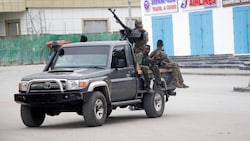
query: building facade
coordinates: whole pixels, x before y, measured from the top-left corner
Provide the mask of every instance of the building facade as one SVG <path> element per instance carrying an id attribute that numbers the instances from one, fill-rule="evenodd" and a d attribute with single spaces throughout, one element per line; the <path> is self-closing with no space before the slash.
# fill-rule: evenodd
<path id="1" fill-rule="evenodd" d="M 127 0 L 96 0 L 92 1 L 88 0 L 25 0 L 0 0 L 0 36 L 11 36 L 33 34 L 68 34 L 91 33 L 95 33 L 110 32 L 119 31 L 122 27 L 118 24 L 117 24 L 113 16 L 108 10 L 108 8 L 116 9 L 116 14 L 120 17 L 121 21 L 128 25 L 129 21 L 131 21 L 131 26 L 133 26 L 133 20 L 141 17 L 140 2 L 139 0 L 131 0 L 129 4 Z M 131 8 L 131 17 L 128 10 L 128 6 L 132 7 Z"/>
<path id="2" fill-rule="evenodd" d="M 149 44 L 155 48 L 158 39 L 164 40 L 164 50 L 170 56 L 197 55 L 220 54 L 250 54 L 250 0 L 161 0 L 105 0 L 98 0 L 93 1 L 81 0 L 0 0 L 0 36 L 11 36 L 37 34 L 77 34 L 111 32 L 118 31 L 122 28 L 115 20 L 112 15 L 108 10 L 108 8 L 116 9 L 116 13 L 120 17 L 121 21 L 133 28 L 133 20 L 142 17 L 144 27 L 149 33 Z M 129 17 L 128 2 L 131 2 L 131 11 L 132 23 L 128 25 Z"/>
<path id="3" fill-rule="evenodd" d="M 225 54 L 250 54 L 250 0 L 173 0 L 141 0 L 142 19 L 144 24 L 145 29 L 147 29 L 150 37 L 149 44 L 156 48 L 156 42 L 160 39 L 164 41 L 164 51 L 170 56 L 196 55 Z"/>

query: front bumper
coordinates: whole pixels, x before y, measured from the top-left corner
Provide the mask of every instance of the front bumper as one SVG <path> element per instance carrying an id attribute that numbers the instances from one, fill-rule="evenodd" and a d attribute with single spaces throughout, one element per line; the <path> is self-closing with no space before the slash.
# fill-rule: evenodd
<path id="1" fill-rule="evenodd" d="M 14 94 L 14 100 L 18 103 L 28 105 L 37 106 L 41 106 L 62 105 L 71 105 L 78 104 L 83 102 L 83 93 L 77 92 L 66 92 L 62 93 L 58 92 L 60 93 L 24 93 Z"/>

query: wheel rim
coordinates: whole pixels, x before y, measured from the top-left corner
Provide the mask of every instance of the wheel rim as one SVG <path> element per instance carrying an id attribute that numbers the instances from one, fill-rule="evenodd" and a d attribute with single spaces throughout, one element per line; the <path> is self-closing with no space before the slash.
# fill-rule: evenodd
<path id="1" fill-rule="evenodd" d="M 162 107 L 162 99 L 160 94 L 158 93 L 155 94 L 154 102 L 154 106 L 156 111 L 160 111 Z"/>
<path id="2" fill-rule="evenodd" d="M 104 105 L 102 101 L 103 100 L 97 99 L 95 103 L 95 109 L 94 107 L 95 113 L 96 118 L 100 120 L 103 116 L 104 112 L 104 109 L 103 105 Z"/>

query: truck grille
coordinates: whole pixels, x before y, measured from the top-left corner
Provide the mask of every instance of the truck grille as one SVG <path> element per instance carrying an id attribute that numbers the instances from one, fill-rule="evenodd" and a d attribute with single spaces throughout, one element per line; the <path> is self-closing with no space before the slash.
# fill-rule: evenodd
<path id="1" fill-rule="evenodd" d="M 29 89 L 29 92 L 34 92 L 32 93 L 39 92 L 59 92 L 61 91 L 60 86 L 61 84 L 64 92 L 66 89 L 66 82 L 65 80 L 55 81 L 51 81 L 47 80 L 45 81 L 37 81 L 31 82 Z"/>

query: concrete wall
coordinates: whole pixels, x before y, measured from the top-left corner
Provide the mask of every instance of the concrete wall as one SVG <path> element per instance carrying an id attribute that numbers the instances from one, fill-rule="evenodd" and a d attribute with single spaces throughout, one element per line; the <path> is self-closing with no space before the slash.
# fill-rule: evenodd
<path id="1" fill-rule="evenodd" d="M 5 21 L 8 20 L 16 19 L 20 19 L 21 33 L 25 33 L 26 31 L 26 21 L 25 12 L 13 12 L 11 13 L 0 13 L 0 36 L 4 36 L 6 35 L 5 26 Z"/>
<path id="2" fill-rule="evenodd" d="M 188 12 L 183 12 L 185 13 L 177 13 L 173 14 L 173 25 L 174 47 L 174 51 L 175 55 L 190 55 L 190 39 L 189 32 L 190 34 L 189 28 L 186 27 L 189 25 L 188 14 Z"/>
<path id="3" fill-rule="evenodd" d="M 42 8 L 44 9 L 38 8 L 30 8 L 31 13 L 36 13 L 32 16 L 37 19 L 33 19 L 33 24 L 37 27 L 37 31 L 39 31 L 40 27 L 39 22 L 40 24 L 39 19 L 35 14 L 40 12 L 38 11 L 43 11 L 41 15 L 42 21 L 45 25 L 46 29 L 46 32 L 43 33 L 56 34 L 74 34 L 83 33 L 82 26 L 82 20 L 91 18 L 94 19 L 98 19 L 103 18 L 108 19 L 108 26 L 109 32 L 119 31 L 119 30 L 123 28 L 117 23 L 116 22 L 112 15 L 108 10 L 108 8 Z M 21 34 L 24 35 L 28 33 L 27 28 L 27 21 L 30 22 L 30 20 L 27 16 L 28 12 L 24 11 L 26 12 L 8 13 L 0 13 L 0 36 L 4 36 L 6 35 L 5 28 L 5 20 L 16 19 L 20 19 L 21 29 Z M 126 23 L 127 20 L 129 16 L 128 9 L 129 8 L 116 8 L 116 13 L 120 18 L 122 22 Z M 131 11 L 132 11 L 132 17 L 136 18 L 141 17 L 140 7 L 137 8 L 133 7 Z"/>
<path id="4" fill-rule="evenodd" d="M 123 28 L 114 20 L 113 15 L 109 12 L 107 8 L 88 8 L 80 9 L 76 8 L 78 9 L 46 9 L 46 18 L 47 28 L 49 33 L 61 34 L 70 33 L 82 33 L 82 19 L 90 19 L 107 18 L 109 23 L 109 32 L 118 31 Z M 128 18 L 128 9 L 126 8 L 116 8 L 116 13 L 122 21 L 124 23 L 126 23 L 126 18 Z M 140 8 L 132 8 L 132 17 L 141 17 Z"/>
<path id="5" fill-rule="evenodd" d="M 28 8 L 70 8 L 90 8 L 97 7 L 101 8 L 106 7 L 106 8 L 115 7 L 125 7 L 128 5 L 128 1 L 126 0 L 93 0 L 95 1 L 89 0 L 0 0 L 0 12 L 15 12 L 19 11 L 19 12 L 27 10 L 25 9 Z M 131 6 L 135 7 L 139 7 L 140 3 L 140 1 L 138 0 L 132 0 L 131 2 Z"/>
<path id="6" fill-rule="evenodd" d="M 14 12 L 21 11 L 25 11 L 26 5 L 26 0 L 0 0 L 0 12 Z"/>
<path id="7" fill-rule="evenodd" d="M 234 41 L 233 24 L 233 20 L 232 7 L 228 7 L 230 8 L 218 8 L 213 10 L 214 34 L 214 38 L 215 54 L 234 54 Z"/>

